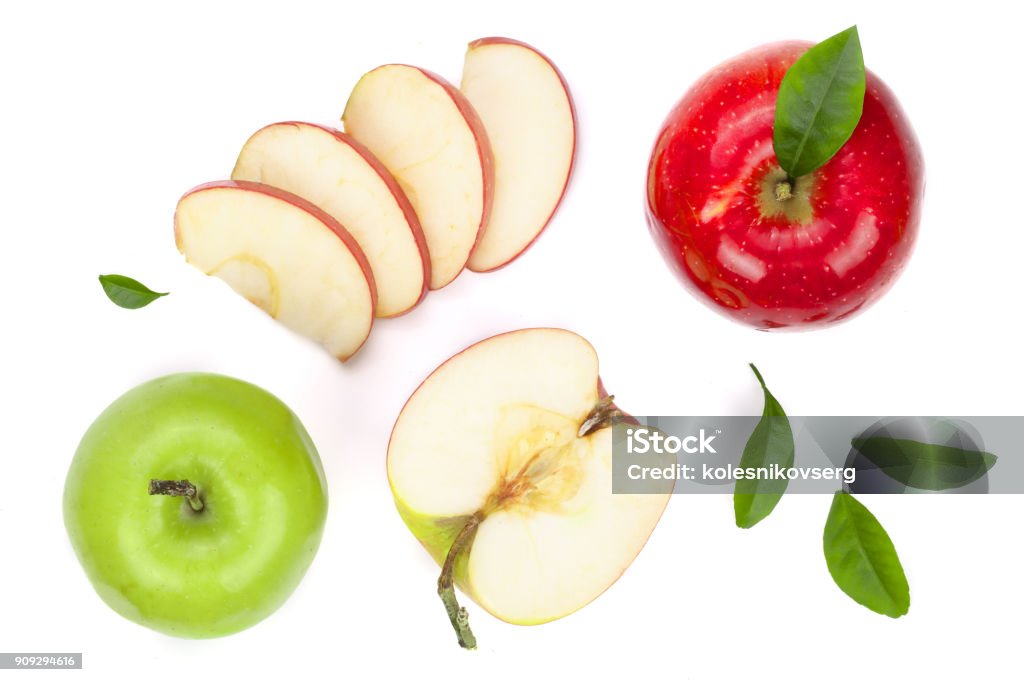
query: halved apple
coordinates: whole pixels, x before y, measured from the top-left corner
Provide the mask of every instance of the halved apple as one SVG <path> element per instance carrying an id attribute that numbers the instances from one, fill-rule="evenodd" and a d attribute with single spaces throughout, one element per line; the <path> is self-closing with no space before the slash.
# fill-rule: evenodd
<path id="1" fill-rule="evenodd" d="M 605 396 L 599 380 L 597 355 L 589 342 L 574 333 L 558 329 L 527 329 L 494 336 L 470 347 L 445 362 L 424 381 L 406 403 L 394 427 L 388 449 L 388 476 L 399 513 L 413 534 L 443 568 L 438 588 L 463 647 L 472 648 L 474 640 L 451 588 L 455 584 L 488 612 L 512 624 L 540 624 L 568 615 L 590 602 L 616 581 L 642 548 L 668 503 L 668 494 L 612 494 L 612 422 L 623 416 Z"/>
<path id="2" fill-rule="evenodd" d="M 360 348 L 371 330 L 376 302 L 376 290 L 368 262 L 351 235 L 335 219 L 305 199 L 269 185 L 243 181 L 219 181 L 198 186 L 180 198 L 175 214 L 175 237 L 178 248 L 192 265 L 205 273 L 225 280 L 232 288 L 287 327 L 317 342 L 344 362 Z"/>
<path id="3" fill-rule="evenodd" d="M 528 248 L 544 229 L 554 214 L 563 197 L 572 172 L 576 142 L 576 122 L 573 102 L 566 81 L 552 62 L 533 47 L 508 38 L 490 37 L 471 42 L 465 58 L 461 89 L 481 118 L 493 151 L 495 172 L 495 192 L 492 210 L 486 229 L 468 263 L 469 269 L 480 272 L 494 270 L 512 261 Z"/>
<path id="4" fill-rule="evenodd" d="M 392 64 L 379 67 L 364 75 L 352 91 L 342 118 L 346 132 L 366 146 L 396 178 L 411 202 L 424 230 L 431 263 L 431 289 L 438 289 L 450 283 L 463 269 L 488 220 L 493 192 L 493 159 L 485 130 L 472 106 L 458 90 L 436 74 L 412 66 Z"/>
<path id="5" fill-rule="evenodd" d="M 364 146 L 342 132 L 310 123 L 285 122 L 270 125 L 256 132 L 244 145 L 232 173 L 232 179 L 262 182 L 291 192 L 314 203 L 342 224 L 356 240 L 370 264 L 378 291 L 377 317 L 391 317 L 404 313 L 421 301 L 426 292 L 430 276 L 430 262 L 420 223 L 407 197 L 390 173 Z"/>

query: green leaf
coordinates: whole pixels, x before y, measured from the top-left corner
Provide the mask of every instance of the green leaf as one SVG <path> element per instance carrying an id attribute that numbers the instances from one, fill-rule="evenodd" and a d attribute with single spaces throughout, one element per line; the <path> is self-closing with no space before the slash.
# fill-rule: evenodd
<path id="1" fill-rule="evenodd" d="M 823 549 L 829 572 L 840 589 L 858 603 L 878 613 L 895 618 L 907 614 L 910 604 L 909 585 L 894 546 L 887 533 L 871 512 L 850 494 L 840 490 L 835 493 L 823 534 Z"/>
<path id="2" fill-rule="evenodd" d="M 812 47 L 789 68 L 781 82 L 777 97 L 774 126 L 774 151 L 781 167 L 793 178 L 807 174 L 826 164 L 852 135 L 862 115 L 866 75 L 857 27 L 854 26 Z"/>
<path id="3" fill-rule="evenodd" d="M 948 490 L 964 486 L 983 476 L 995 463 L 998 458 L 992 453 L 968 450 L 953 446 L 931 444 L 912 440 L 886 437 L 853 438 L 852 446 L 890 477 L 904 484 L 915 488 L 934 491 Z"/>
<path id="4" fill-rule="evenodd" d="M 168 292 L 161 293 L 153 291 L 136 280 L 122 275 L 110 274 L 99 276 L 99 280 L 106 295 L 111 301 L 122 308 L 133 309 L 141 308 L 161 297 L 168 295 Z"/>
<path id="5" fill-rule="evenodd" d="M 766 387 L 764 380 L 755 365 L 751 364 L 751 368 L 760 383 L 764 393 L 764 407 L 762 416 L 745 446 L 739 466 L 745 468 L 771 467 L 774 463 L 785 469 L 793 465 L 795 453 L 793 435 L 789 421 L 782 407 Z M 734 494 L 734 508 L 736 523 L 740 528 L 750 528 L 769 515 L 784 494 L 788 484 L 788 479 L 740 479 L 736 482 Z"/>

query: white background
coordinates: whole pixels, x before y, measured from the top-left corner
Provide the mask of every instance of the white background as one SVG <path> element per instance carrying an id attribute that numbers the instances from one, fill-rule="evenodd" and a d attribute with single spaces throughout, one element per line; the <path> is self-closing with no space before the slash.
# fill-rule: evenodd
<path id="1" fill-rule="evenodd" d="M 910 580 L 913 602 L 909 616 L 893 621 L 855 605 L 830 581 L 820 549 L 828 496 L 792 496 L 751 532 L 734 528 L 729 496 L 675 497 L 644 551 L 620 581 L 596 602 L 564 620 L 533 628 L 505 625 L 469 603 L 480 651 L 459 651 L 434 590 L 437 569 L 393 510 L 385 472 L 387 435 L 404 400 L 430 370 L 454 352 L 490 334 L 524 326 L 564 326 L 585 335 L 599 351 L 605 384 L 633 414 L 758 413 L 762 398 L 745 363 L 755 360 L 789 414 L 1024 414 L 1020 344 L 1022 250 L 1019 24 L 1006 3 L 970 2 L 970 8 L 927 5 L 927 17 L 901 3 L 750 2 L 448 3 L 411 3 L 170 3 L 160 10 L 145 3 L 6 3 L 0 19 L 3 352 L 0 356 L 4 429 L 0 468 L 0 651 L 82 651 L 87 669 L 67 679 L 226 679 L 237 670 L 296 679 L 545 679 L 659 675 L 663 679 L 894 679 L 1009 679 L 1019 673 L 1022 497 L 874 497 L 867 502 L 892 535 Z M 225 177 L 250 132 L 284 118 L 336 124 L 350 89 L 362 72 L 385 62 L 404 61 L 428 67 L 458 82 L 465 43 L 490 33 L 515 37 L 539 46 L 562 68 L 574 92 L 581 126 L 577 174 L 557 219 L 528 254 L 495 275 L 465 274 L 404 318 L 380 322 L 361 354 L 344 367 L 185 264 L 172 240 L 172 214 L 178 196 L 194 184 Z M 927 197 L 917 250 L 895 289 L 864 315 L 835 329 L 803 334 L 756 333 L 717 316 L 687 294 L 664 266 L 647 233 L 642 210 L 646 162 L 657 129 L 671 105 L 699 75 L 722 60 L 760 43 L 789 38 L 820 39 L 858 22 L 867 62 L 898 94 L 920 138 L 927 164 Z M 180 370 L 210 370 L 238 376 L 272 390 L 300 415 L 318 445 L 330 481 L 330 513 L 320 553 L 300 588 L 279 612 L 247 632 L 214 641 L 175 640 L 121 619 L 96 597 L 68 545 L 60 512 L 63 479 L 81 433 L 108 403 L 141 380 Z M 105 300 L 95 277 L 104 271 L 128 274 L 172 295 L 141 311 L 123 311 Z"/>

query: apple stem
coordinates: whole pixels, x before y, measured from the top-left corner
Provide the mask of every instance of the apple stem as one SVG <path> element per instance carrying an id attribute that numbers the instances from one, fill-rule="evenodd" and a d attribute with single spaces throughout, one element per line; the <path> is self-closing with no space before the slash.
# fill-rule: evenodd
<path id="1" fill-rule="evenodd" d="M 182 497 L 186 497 L 190 507 L 195 512 L 199 512 L 203 511 L 205 505 L 199 494 L 198 490 L 195 485 L 187 480 L 170 480 L 152 479 L 149 484 L 149 495 L 165 495 Z"/>
<path id="2" fill-rule="evenodd" d="M 604 428 L 624 419 L 628 416 L 613 404 L 614 396 L 610 395 L 599 401 L 584 420 L 578 430 L 577 437 L 581 438 L 599 429 Z"/>
<path id="3" fill-rule="evenodd" d="M 793 197 L 793 182 L 788 176 L 776 184 L 774 190 L 776 200 L 782 202 L 789 200 Z"/>
<path id="4" fill-rule="evenodd" d="M 454 571 L 457 558 L 471 546 L 478 528 L 485 516 L 482 511 L 478 511 L 470 517 L 455 538 L 447 554 L 438 582 L 438 593 L 444 605 L 451 623 L 457 634 L 459 645 L 465 649 L 476 649 L 476 639 L 471 630 L 468 621 L 468 614 L 465 608 L 459 605 L 454 591 Z"/>

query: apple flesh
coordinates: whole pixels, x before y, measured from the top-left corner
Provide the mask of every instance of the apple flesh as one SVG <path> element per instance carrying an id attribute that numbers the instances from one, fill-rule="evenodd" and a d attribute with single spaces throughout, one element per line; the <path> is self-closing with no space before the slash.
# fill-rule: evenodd
<path id="1" fill-rule="evenodd" d="M 437 368 L 407 401 L 394 427 L 388 450 L 388 477 L 398 510 L 414 535 L 463 592 L 494 616 L 514 624 L 538 624 L 560 618 L 583 607 L 615 582 L 642 548 L 667 504 L 668 494 L 612 494 L 612 433 L 608 402 L 599 383 L 597 353 L 587 341 L 572 332 L 556 329 L 526 329 L 489 338 L 462 351 Z"/>
<path id="2" fill-rule="evenodd" d="M 181 197 L 175 213 L 175 234 L 178 247 L 189 262 L 204 273 L 222 278 L 237 292 L 289 328 L 315 341 L 340 360 L 347 360 L 363 345 L 371 329 L 375 313 L 376 290 L 368 261 L 351 235 L 334 218 L 304 199 L 268 185 L 244 181 L 220 181 L 198 186 Z"/>
<path id="3" fill-rule="evenodd" d="M 566 81 L 552 62 L 533 47 L 511 39 L 492 37 L 471 42 L 467 51 L 460 88 L 481 118 L 493 151 L 495 175 L 493 205 L 486 229 L 468 262 L 469 269 L 480 272 L 493 270 L 509 263 L 526 250 L 546 227 L 563 197 L 571 175 L 575 155 L 576 125 L 573 102 Z"/>
<path id="4" fill-rule="evenodd" d="M 346 132 L 367 147 L 396 178 L 412 204 L 424 230 L 431 264 L 430 289 L 438 289 L 450 283 L 464 268 L 488 220 L 493 192 L 493 158 L 486 132 L 473 107 L 459 91 L 436 74 L 411 66 L 393 64 L 379 67 L 363 76 L 352 91 L 342 118 Z"/>
<path id="5" fill-rule="evenodd" d="M 265 183 L 298 195 L 318 206 L 344 226 L 355 239 L 370 264 L 378 294 L 376 313 L 377 317 L 392 317 L 408 311 L 421 301 L 427 290 L 430 274 L 426 243 L 419 221 L 409 201 L 393 177 L 365 147 L 340 131 L 308 123 L 287 122 L 269 125 L 255 133 L 244 145 L 232 173 L 232 179 Z"/>
<path id="6" fill-rule="evenodd" d="M 64 487 L 64 520 L 72 546 L 100 598 L 122 616 L 163 633 L 188 638 L 218 637 L 243 630 L 274 612 L 296 588 L 317 552 L 326 518 L 327 490 L 320 459 L 313 443 L 295 414 L 273 395 L 253 385 L 224 376 L 208 374 L 177 374 L 150 381 L 117 398 L 90 426 L 75 453 Z M 198 511 L 183 498 L 147 494 L 153 480 L 186 480 L 197 489 Z"/>
<path id="7" fill-rule="evenodd" d="M 773 130 L 776 94 L 786 70 L 811 46 L 805 42 L 786 42 L 760 47 L 724 63 L 702 78 L 674 107 L 660 131 L 649 163 L 647 205 L 649 229 L 670 267 L 699 299 L 735 320 L 762 329 L 819 327 L 847 319 L 877 300 L 891 286 L 909 258 L 920 221 L 924 166 L 918 142 L 894 94 L 868 70 L 862 118 L 852 136 L 833 158 L 817 170 L 789 184 L 773 153 Z"/>

